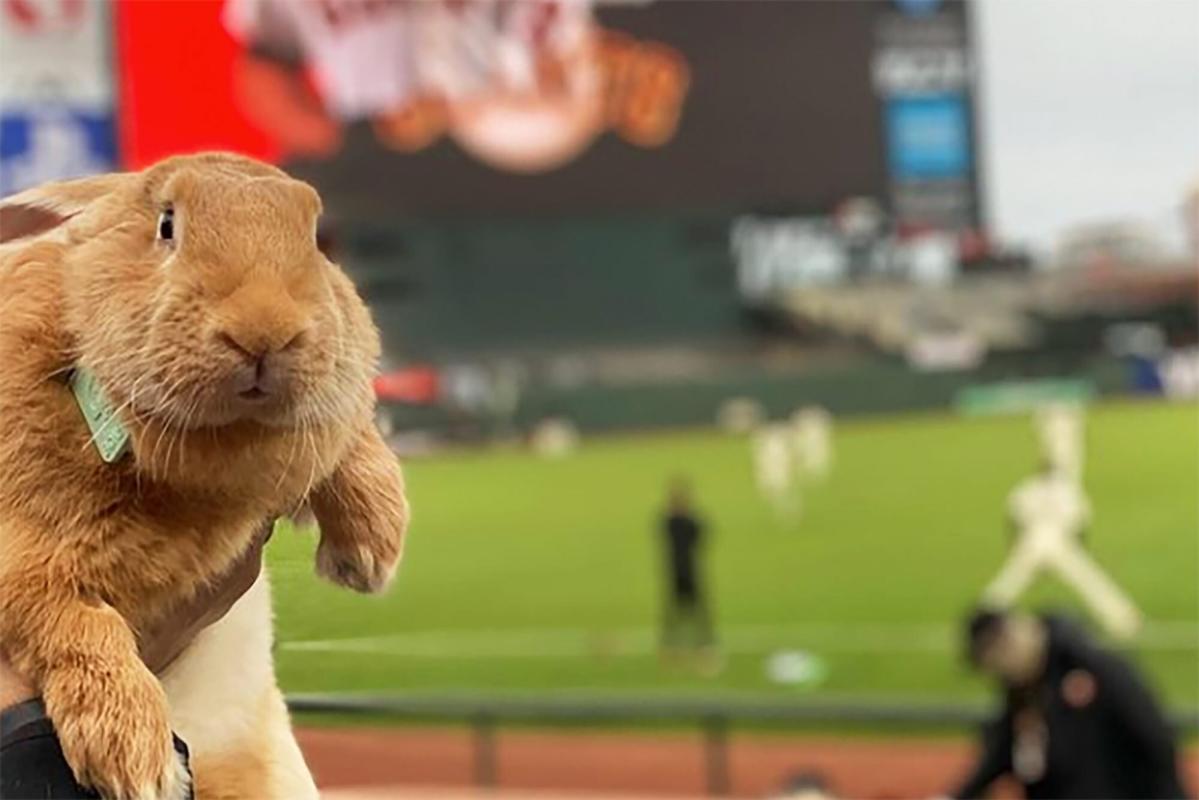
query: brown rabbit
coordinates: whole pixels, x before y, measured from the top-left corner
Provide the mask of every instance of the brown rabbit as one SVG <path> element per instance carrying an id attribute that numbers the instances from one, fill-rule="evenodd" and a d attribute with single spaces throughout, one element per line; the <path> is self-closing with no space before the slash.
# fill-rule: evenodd
<path id="1" fill-rule="evenodd" d="M 373 425 L 372 376 L 380 345 L 368 312 L 344 273 L 319 253 L 314 236 L 320 204 L 316 191 L 273 167 L 234 155 L 205 154 L 170 159 L 145 170 L 49 185 L 0 201 L 0 329 L 0 632 L 0 644 L 11 663 L 38 687 L 76 778 L 113 800 L 180 797 L 187 779 L 172 750 L 172 728 L 190 743 L 198 799 L 315 796 L 315 789 L 296 747 L 271 667 L 269 594 L 263 580 L 157 680 L 139 660 L 136 634 L 227 568 L 248 545 L 262 520 L 308 501 L 321 527 L 317 572 L 361 592 L 382 590 L 400 558 L 407 509 L 399 467 Z M 112 418 L 89 427 L 77 391 L 88 381 Z"/>

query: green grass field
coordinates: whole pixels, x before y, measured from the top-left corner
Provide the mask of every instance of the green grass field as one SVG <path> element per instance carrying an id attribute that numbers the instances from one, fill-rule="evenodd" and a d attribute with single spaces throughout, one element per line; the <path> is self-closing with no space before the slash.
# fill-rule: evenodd
<path id="1" fill-rule="evenodd" d="M 312 538 L 287 531 L 274 537 L 269 554 L 277 601 L 280 677 L 286 691 L 501 691 L 666 692 L 925 701 L 983 697 L 986 686 L 963 668 L 957 649 L 957 623 L 1003 560 L 1007 538 L 1003 513 L 1005 494 L 1036 462 L 1033 428 L 1026 417 L 958 418 L 947 416 L 850 421 L 836 432 L 836 464 L 828 482 L 809 491 L 799 525 L 783 525 L 759 499 L 751 483 L 748 442 L 715 432 L 618 437 L 591 441 L 570 457 L 556 462 L 516 451 L 466 452 L 413 461 L 406 466 L 414 517 L 406 557 L 393 591 L 384 598 L 363 598 L 323 584 L 312 577 Z M 1087 486 L 1096 511 L 1090 546 L 1099 561 L 1132 595 L 1151 622 L 1132 652 L 1175 707 L 1193 707 L 1199 699 L 1199 416 L 1193 405 L 1100 405 L 1089 414 Z M 689 474 L 712 537 L 707 570 L 728 664 L 719 677 L 707 678 L 661 664 L 653 646 L 659 605 L 657 520 L 665 482 L 676 473 Z M 800 648 L 820 655 L 830 669 L 822 684 L 801 689 L 772 682 L 763 665 L 772 651 Z M 1026 602 L 1079 608 L 1069 590 L 1043 578 Z"/>

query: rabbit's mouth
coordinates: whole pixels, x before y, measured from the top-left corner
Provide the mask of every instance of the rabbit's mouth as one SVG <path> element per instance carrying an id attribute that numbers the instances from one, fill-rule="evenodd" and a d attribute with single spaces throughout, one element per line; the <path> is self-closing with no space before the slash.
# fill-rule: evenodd
<path id="1" fill-rule="evenodd" d="M 118 406 L 126 402 L 136 418 L 167 425 L 176 430 L 193 429 L 211 430 L 246 422 L 277 430 L 335 420 L 355 407 L 360 392 L 346 393 L 343 388 L 367 381 L 369 368 L 352 359 L 322 358 L 323 352 L 314 345 L 255 350 L 245 347 L 234 347 L 222 342 L 223 347 L 215 352 L 208 349 L 190 370 L 175 350 L 165 350 L 166 357 L 134 364 L 105 383 L 112 386 Z"/>
<path id="2" fill-rule="evenodd" d="M 129 405 L 134 416 L 143 420 L 167 425 L 176 430 L 216 429 L 245 422 L 251 422 L 274 428 L 292 427 L 303 405 L 304 394 L 293 380 L 258 381 L 244 382 L 224 376 L 211 381 L 198 381 L 195 385 L 165 387 L 143 385 L 137 395 L 131 398 Z"/>
<path id="3" fill-rule="evenodd" d="M 300 402 L 299 393 L 290 386 L 282 387 L 257 385 L 225 392 L 209 412 L 212 425 L 231 424 L 241 422 L 255 422 L 270 427 L 287 427 L 293 424 Z"/>

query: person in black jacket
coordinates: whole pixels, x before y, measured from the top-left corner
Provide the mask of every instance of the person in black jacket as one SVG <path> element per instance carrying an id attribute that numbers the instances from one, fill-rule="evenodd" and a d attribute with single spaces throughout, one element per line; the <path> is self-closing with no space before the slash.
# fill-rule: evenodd
<path id="1" fill-rule="evenodd" d="M 968 627 L 968 655 L 976 668 L 997 678 L 1004 693 L 1004 707 L 1000 716 L 984 729 L 982 754 L 969 777 L 951 794 L 958 798 L 981 798 L 990 784 L 1003 775 L 1013 776 L 1023 787 L 1027 798 L 1185 798 L 1180 778 L 1173 733 L 1147 686 L 1125 659 L 1100 647 L 1075 625 L 1056 615 L 1031 616 L 1012 612 L 980 611 L 971 618 Z"/>
<path id="2" fill-rule="evenodd" d="M 689 488 L 686 482 L 680 479 L 671 484 L 666 513 L 663 518 L 661 528 L 665 553 L 666 580 L 662 635 L 662 644 L 665 655 L 686 645 L 687 633 L 691 633 L 689 650 L 710 662 L 709 667 L 716 668 L 714 647 L 715 641 L 708 603 L 702 580 L 700 560 L 704 538 L 703 526 L 692 508 Z"/>

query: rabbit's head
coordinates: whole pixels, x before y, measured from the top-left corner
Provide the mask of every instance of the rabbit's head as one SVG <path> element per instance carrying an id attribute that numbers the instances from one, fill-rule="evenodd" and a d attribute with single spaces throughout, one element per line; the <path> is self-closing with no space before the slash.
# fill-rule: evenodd
<path id="1" fill-rule="evenodd" d="M 239 156 L 217 153 L 171 158 L 139 173 L 119 174 L 49 185 L 6 200 L 2 207 L 12 245 L 48 239 L 66 243 L 63 268 L 65 323 L 76 351 L 75 362 L 93 372 L 114 403 L 129 413 L 181 429 L 212 429 L 243 422 L 281 428 L 326 424 L 362 414 L 372 403 L 370 380 L 379 352 L 378 336 L 365 307 L 345 274 L 319 251 L 315 236 L 321 205 L 314 189 L 273 167 Z"/>

